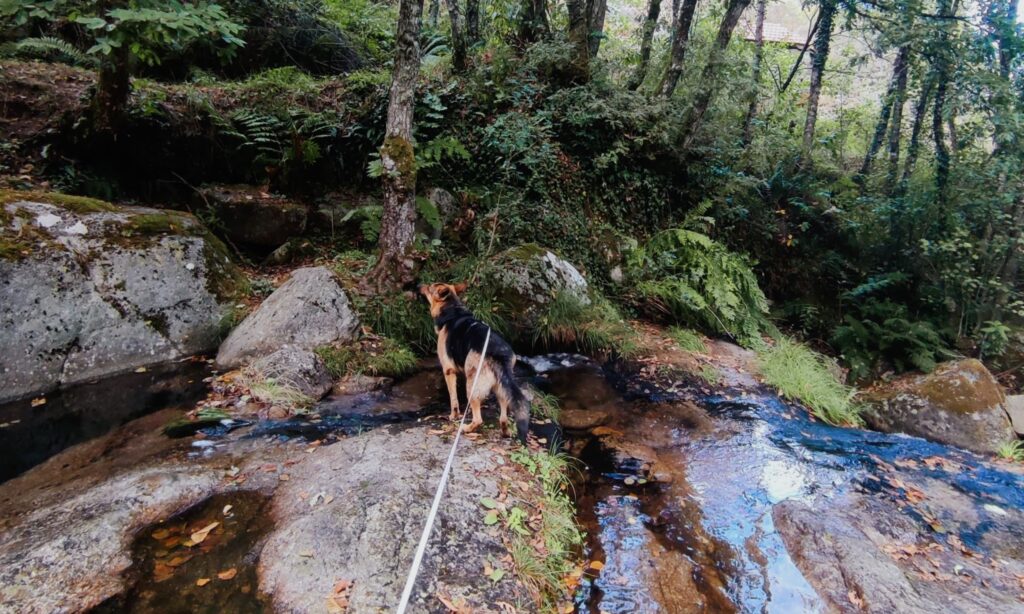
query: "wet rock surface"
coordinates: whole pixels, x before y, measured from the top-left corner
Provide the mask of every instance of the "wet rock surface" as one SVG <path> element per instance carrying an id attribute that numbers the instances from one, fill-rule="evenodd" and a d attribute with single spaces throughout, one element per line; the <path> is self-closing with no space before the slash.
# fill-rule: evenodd
<path id="1" fill-rule="evenodd" d="M 910 376 L 872 390 L 867 397 L 871 405 L 865 417 L 870 427 L 887 432 L 902 432 L 980 452 L 996 452 L 1000 445 L 1016 437 L 1004 407 L 1005 399 L 1000 385 L 979 360 L 968 359 L 941 364 L 931 374 Z"/>
<path id="2" fill-rule="evenodd" d="M 268 355 L 287 345 L 304 350 L 312 350 L 323 345 L 348 342 L 355 337 L 359 325 L 358 318 L 345 292 L 331 272 L 324 267 L 309 267 L 295 270 L 287 281 L 278 288 L 252 313 L 239 324 L 222 344 L 217 354 L 216 363 L 219 368 L 234 368 L 260 357 Z"/>
<path id="3" fill-rule="evenodd" d="M 254 611 L 258 608 L 288 612 L 322 611 L 338 580 L 352 581 L 350 611 L 386 611 L 396 603 L 450 443 L 451 427 L 443 420 L 428 419 L 433 411 L 447 413 L 439 374 L 430 370 L 397 385 L 389 397 L 380 393 L 353 406 L 344 398 L 322 404 L 320 416 L 264 424 L 185 439 L 168 439 L 160 428 L 182 412 L 171 410 L 150 414 L 108 434 L 69 449 L 0 488 L 0 611 L 79 611 L 102 605 L 101 611 Z M 507 554 L 502 544 L 502 527 L 485 527 L 479 499 L 499 494 L 499 481 L 507 478 L 509 443 L 495 437 L 464 441 L 425 560 L 411 611 L 420 612 L 444 610 L 436 595 L 468 602 L 481 612 L 499 602 L 530 603 L 528 592 L 512 573 L 497 583 L 482 577 L 482 568 Z M 265 518 L 228 523 L 225 505 L 241 508 L 236 498 L 252 496 L 266 502 L 257 506 Z M 194 546 L 183 544 L 185 536 L 215 521 L 208 540 Z M 176 543 L 148 543 L 155 535 Z M 214 574 L 233 570 L 225 580 Z"/>
<path id="4" fill-rule="evenodd" d="M 577 485 L 581 518 L 589 533 L 585 557 L 603 561 L 603 567 L 584 587 L 576 600 L 581 612 L 887 612 L 1014 611 L 1024 608 L 1020 579 L 1024 563 L 1019 537 L 1024 531 L 1024 472 L 1016 465 L 999 463 L 956 448 L 907 436 L 833 427 L 813 421 L 804 409 L 784 402 L 763 387 L 738 385 L 714 394 L 703 394 L 700 388 L 679 388 L 669 375 L 611 378 L 595 366 L 580 366 L 546 373 L 540 385 L 548 392 L 571 399 L 591 399 L 613 415 L 606 425 L 592 429 L 593 436 L 573 438 L 573 453 L 586 463 L 585 480 Z M 752 381 L 727 373 L 735 357 L 720 351 L 713 359 L 727 382 Z M 609 402 L 609 380 L 617 383 L 618 400 Z"/>
<path id="5" fill-rule="evenodd" d="M 62 196 L 58 203 L 17 201 L 0 206 L 0 236 L 4 241 L 6 257 L 0 258 L 0 402 L 211 350 L 218 343 L 221 321 L 231 307 L 233 294 L 240 275 L 219 244 L 191 215 L 133 207 L 117 207 L 101 202 Z"/>

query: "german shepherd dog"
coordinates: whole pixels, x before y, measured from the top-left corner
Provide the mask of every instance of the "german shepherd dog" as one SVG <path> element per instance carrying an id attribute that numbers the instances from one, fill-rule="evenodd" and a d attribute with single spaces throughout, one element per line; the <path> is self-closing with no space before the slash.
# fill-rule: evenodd
<path id="1" fill-rule="evenodd" d="M 482 423 L 481 404 L 494 391 L 500 405 L 500 424 L 502 435 L 509 437 L 508 410 L 511 405 L 519 440 L 525 445 L 529 423 L 530 403 L 514 379 L 513 374 L 516 356 L 510 345 L 492 330 L 482 366 L 481 357 L 488 327 L 477 319 L 457 296 L 467 288 L 465 284 L 452 285 L 436 283 L 418 286 L 420 293 L 427 299 L 438 337 L 437 350 L 450 397 L 451 420 L 458 420 L 460 407 L 457 389 L 457 378 L 460 373 L 465 375 L 466 392 L 473 415 L 471 423 L 463 427 L 464 432 L 474 432 Z M 480 372 L 475 391 L 470 390 L 479 368 Z"/>

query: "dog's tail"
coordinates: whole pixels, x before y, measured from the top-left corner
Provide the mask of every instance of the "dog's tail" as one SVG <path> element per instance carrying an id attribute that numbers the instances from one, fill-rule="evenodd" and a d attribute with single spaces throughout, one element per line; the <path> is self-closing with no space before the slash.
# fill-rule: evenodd
<path id="1" fill-rule="evenodd" d="M 499 373 L 500 388 L 499 389 L 509 404 L 513 418 L 515 422 L 517 436 L 521 443 L 526 444 L 529 425 L 531 404 L 514 378 L 513 360 L 507 360 L 500 364 Z"/>

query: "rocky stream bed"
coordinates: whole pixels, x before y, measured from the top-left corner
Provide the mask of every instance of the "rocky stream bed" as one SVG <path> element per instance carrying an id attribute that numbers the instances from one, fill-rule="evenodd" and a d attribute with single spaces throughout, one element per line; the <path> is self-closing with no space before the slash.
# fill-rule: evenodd
<path id="1" fill-rule="evenodd" d="M 712 357 L 723 376 L 718 388 L 564 354 L 533 358 L 520 375 L 561 399 L 568 451 L 581 461 L 574 481 L 579 521 L 588 534 L 580 559 L 588 563 L 574 603 L 578 612 L 1007 612 L 1024 610 L 1024 475 L 1015 467 L 922 439 L 824 425 L 759 386 L 744 368 L 744 352 L 733 350 Z M 74 388 L 42 407 L 5 406 L 0 412 L 4 448 L 15 461 L 34 448 L 56 454 L 0 486 L 0 610 L 15 612 L 318 612 L 341 590 L 350 612 L 385 612 L 394 608 L 450 439 L 443 383 L 437 370 L 429 367 L 386 391 L 329 397 L 316 408 L 316 419 L 266 420 L 232 430 L 221 428 L 199 438 L 168 439 L 160 429 L 192 402 L 187 398 L 163 398 L 168 407 L 139 417 L 124 407 L 151 408 L 164 376 L 129 386 L 122 378 L 94 384 L 91 395 Z M 415 594 L 414 611 L 446 613 L 453 602 L 477 611 L 535 611 L 528 592 L 514 572 L 495 582 L 483 577 L 485 565 L 508 565 L 499 530 L 484 526 L 479 501 L 518 481 L 507 457 L 513 446 L 491 430 L 463 444 Z M 82 404 L 110 387 L 122 391 L 103 407 Z M 185 543 L 213 524 L 199 543 Z M 206 373 L 182 374 L 194 382 Z M 104 416 L 113 430 L 101 433 Z M 24 457 L 25 466 L 42 458 Z"/>

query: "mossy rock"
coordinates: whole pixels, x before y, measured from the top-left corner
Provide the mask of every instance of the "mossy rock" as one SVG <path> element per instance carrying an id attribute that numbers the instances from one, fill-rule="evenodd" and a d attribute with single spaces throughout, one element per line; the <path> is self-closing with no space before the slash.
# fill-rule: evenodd
<path id="1" fill-rule="evenodd" d="M 514 247 L 498 254 L 491 260 L 483 273 L 481 288 L 486 297 L 505 317 L 512 327 L 521 331 L 533 329 L 542 310 L 561 294 L 570 294 L 585 305 L 590 303 L 587 281 L 576 268 L 551 250 L 533 243 L 529 243 Z"/>
<path id="2" fill-rule="evenodd" d="M 872 428 L 888 432 L 902 432 L 980 452 L 994 453 L 1001 444 L 1015 437 L 1005 406 L 1005 397 L 1000 385 L 980 361 L 973 359 L 966 359 L 942 364 L 929 374 L 904 377 L 889 384 L 874 388 L 866 395 L 869 405 L 864 417 Z"/>
<path id="3" fill-rule="evenodd" d="M 247 287 L 246 278 L 230 259 L 224 247 L 190 214 L 135 207 L 122 207 L 92 199 L 37 192 L 22 193 L 6 191 L 0 195 L 0 334 L 5 342 L 0 364 L 0 400 L 12 399 L 214 349 L 220 337 L 220 323 Z"/>

